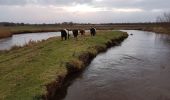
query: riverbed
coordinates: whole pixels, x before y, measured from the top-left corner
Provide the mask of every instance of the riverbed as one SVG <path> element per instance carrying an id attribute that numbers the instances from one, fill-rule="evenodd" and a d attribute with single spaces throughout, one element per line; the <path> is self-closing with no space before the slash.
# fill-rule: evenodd
<path id="1" fill-rule="evenodd" d="M 170 100 L 170 77 L 169 79 L 170 73 L 170 36 L 163 34 L 157 34 L 153 32 L 140 31 L 134 30 L 122 30 L 129 33 L 129 38 L 124 41 L 120 46 L 113 47 L 106 52 L 101 54 L 96 57 L 82 74 L 77 78 L 74 81 L 68 88 L 63 99 L 64 100 Z"/>

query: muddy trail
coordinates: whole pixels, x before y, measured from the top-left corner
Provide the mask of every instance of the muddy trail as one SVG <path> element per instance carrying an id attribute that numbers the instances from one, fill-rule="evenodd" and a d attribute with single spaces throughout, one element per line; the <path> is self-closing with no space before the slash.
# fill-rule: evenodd
<path id="1" fill-rule="evenodd" d="M 91 63 L 88 67 L 80 76 L 70 83 L 68 88 L 64 90 L 62 97 L 65 98 L 61 100 L 170 100 L 170 77 L 169 79 L 170 73 L 170 36 L 162 34 L 156 34 L 152 32 L 129 30 L 128 31 L 124 30 L 130 34 L 129 38 L 124 41 L 121 46 L 114 47 L 110 49 L 105 53 L 98 55 Z M 54 99 L 58 100 L 58 98 Z"/>

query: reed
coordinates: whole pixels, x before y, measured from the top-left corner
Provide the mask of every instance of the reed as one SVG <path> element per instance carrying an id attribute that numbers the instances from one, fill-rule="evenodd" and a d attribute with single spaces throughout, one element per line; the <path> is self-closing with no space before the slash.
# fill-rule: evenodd
<path id="1" fill-rule="evenodd" d="M 9 28 L 0 28 L 0 38 L 11 37 L 12 35 L 12 33 L 11 33 Z"/>

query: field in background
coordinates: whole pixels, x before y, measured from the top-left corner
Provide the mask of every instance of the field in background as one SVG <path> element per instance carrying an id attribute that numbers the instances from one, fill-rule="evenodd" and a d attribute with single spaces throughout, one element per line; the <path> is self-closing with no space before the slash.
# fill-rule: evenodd
<path id="1" fill-rule="evenodd" d="M 141 30 L 152 31 L 160 33 L 165 33 L 170 34 L 170 23 L 123 23 L 121 24 L 71 24 L 65 25 L 59 24 L 41 25 L 33 25 L 11 26 L 0 26 L 0 38 L 9 37 L 13 34 L 31 33 L 42 32 L 53 32 L 61 30 L 59 29 L 64 29 L 66 28 L 71 30 L 72 29 L 85 29 L 87 30 L 93 27 L 97 28 L 97 30 L 113 30 L 113 29 L 117 30 L 122 29 Z"/>

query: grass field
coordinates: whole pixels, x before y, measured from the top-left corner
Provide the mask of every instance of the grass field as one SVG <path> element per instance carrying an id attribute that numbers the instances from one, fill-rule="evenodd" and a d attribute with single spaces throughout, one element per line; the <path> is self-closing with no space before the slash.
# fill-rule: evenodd
<path id="1" fill-rule="evenodd" d="M 0 100 L 33 100 L 42 95 L 43 94 L 47 93 L 46 87 L 45 85 L 51 82 L 56 80 L 57 76 L 65 76 L 68 72 L 66 68 L 65 63 L 73 60 L 77 60 L 78 55 L 79 55 L 83 52 L 87 52 L 87 51 L 95 53 L 96 52 L 98 52 L 93 48 L 92 47 L 97 45 L 105 47 L 105 43 L 111 39 L 114 39 L 122 37 L 126 33 L 111 31 L 101 31 L 99 32 L 98 32 L 96 37 L 87 36 L 83 37 L 79 37 L 77 41 L 76 40 L 72 38 L 69 40 L 65 41 L 61 41 L 60 38 L 52 38 L 45 41 L 40 42 L 40 43 L 28 45 L 24 47 L 10 50 L 11 51 L 1 51 L 0 54 Z"/>

